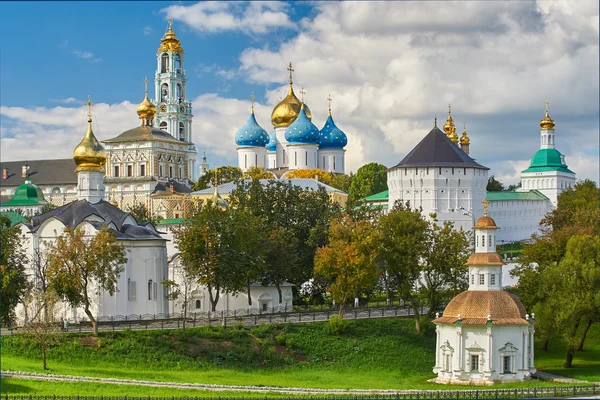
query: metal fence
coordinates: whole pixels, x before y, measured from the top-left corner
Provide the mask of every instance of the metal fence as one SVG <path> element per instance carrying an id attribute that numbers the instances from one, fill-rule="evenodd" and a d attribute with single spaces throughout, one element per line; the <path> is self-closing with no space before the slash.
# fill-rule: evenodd
<path id="1" fill-rule="evenodd" d="M 594 384 L 583 386 L 572 386 L 508 389 L 455 390 L 445 390 L 405 391 L 387 395 L 350 395 L 346 394 L 322 396 L 296 396 L 264 397 L 265 400 L 271 400 L 275 398 L 290 400 L 387 400 L 414 399 L 479 399 L 523 399 L 586 396 L 600 394 L 600 385 Z M 146 396 L 140 397 L 118 396 L 72 396 L 52 395 L 48 396 L 26 395 L 13 395 L 7 394 L 3 396 L 3 400 L 177 400 L 244 400 L 244 397 L 191 397 L 156 397 Z M 259 397 L 252 397 L 253 400 L 259 399 Z"/>

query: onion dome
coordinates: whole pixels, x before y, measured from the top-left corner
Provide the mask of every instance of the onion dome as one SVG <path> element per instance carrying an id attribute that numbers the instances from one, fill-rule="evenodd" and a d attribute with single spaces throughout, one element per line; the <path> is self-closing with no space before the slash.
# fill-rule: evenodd
<path id="1" fill-rule="evenodd" d="M 502 290 L 487 291 L 469 290 L 459 294 L 450 301 L 443 312 L 443 316 L 432 321 L 436 323 L 445 323 L 450 324 L 460 322 L 461 324 L 478 325 L 485 325 L 489 323 L 503 325 L 508 325 L 521 324 L 526 325 L 529 323 L 526 319 L 526 309 L 517 296 Z"/>
<path id="2" fill-rule="evenodd" d="M 548 102 L 546 99 L 546 110 L 544 118 L 540 120 L 540 125 L 541 129 L 545 129 L 545 130 L 549 129 L 553 129 L 555 126 L 555 121 L 550 118 L 548 111 Z"/>
<path id="3" fill-rule="evenodd" d="M 319 144 L 321 149 L 330 148 L 337 148 L 341 149 L 347 145 L 347 137 L 345 133 L 336 126 L 331 115 L 331 112 L 329 112 L 329 116 L 325 123 L 324 127 L 320 130 L 319 137 Z"/>
<path id="4" fill-rule="evenodd" d="M 142 119 L 153 119 L 156 113 L 157 109 L 155 105 L 150 101 L 148 97 L 147 79 L 146 77 L 145 83 L 146 81 L 145 97 L 143 101 L 139 104 L 137 108 L 137 112 L 138 116 Z"/>
<path id="5" fill-rule="evenodd" d="M 290 72 L 289 90 L 286 97 L 274 107 L 271 117 L 272 124 L 275 128 L 280 127 L 287 127 L 291 125 L 299 115 L 301 107 L 303 103 L 297 98 L 293 90 L 292 77 L 292 65 L 291 62 L 288 68 Z M 304 105 L 305 111 L 308 119 L 312 119 L 312 115 L 308 106 Z"/>
<path id="6" fill-rule="evenodd" d="M 460 138 L 460 143 L 461 145 L 465 145 L 470 144 L 470 140 L 468 136 L 467 135 L 466 129 L 466 125 L 465 123 L 465 127 Z"/>
<path id="7" fill-rule="evenodd" d="M 455 132 L 455 126 L 453 120 L 451 116 L 451 106 L 449 103 L 448 108 L 448 115 L 446 123 L 443 127 L 443 130 L 446 135 L 450 138 L 451 138 L 454 129 L 454 134 Z"/>
<path id="8" fill-rule="evenodd" d="M 250 146 L 257 147 L 265 147 L 269 141 L 269 136 L 265 130 L 256 121 L 254 113 L 253 107 L 249 118 L 245 125 L 243 126 L 236 132 L 235 137 L 236 144 L 239 146 L 250 147 Z"/>
<path id="9" fill-rule="evenodd" d="M 215 185 L 215 189 L 213 195 L 210 199 L 214 205 L 218 207 L 223 209 L 227 208 L 228 204 L 227 201 L 222 198 L 218 191 L 218 187 L 219 186 Z"/>
<path id="10" fill-rule="evenodd" d="M 74 162 L 77 165 L 76 172 L 83 171 L 91 171 L 104 172 L 103 167 L 107 160 L 107 154 L 104 148 L 96 138 L 92 130 L 92 122 L 91 113 L 88 111 L 88 128 L 84 137 L 74 150 L 73 155 Z M 88 99 L 88 106 L 91 106 L 91 104 Z"/>
<path id="11" fill-rule="evenodd" d="M 291 144 L 319 144 L 319 130 L 311 121 L 307 115 L 303 104 L 297 118 L 286 130 L 285 135 L 286 140 Z"/>
<path id="12" fill-rule="evenodd" d="M 474 227 L 474 229 L 483 229 L 494 230 L 499 229 L 496 225 L 494 220 L 490 217 L 487 214 L 487 209 L 489 205 L 490 201 L 486 199 L 485 198 L 483 202 L 484 214 L 481 218 L 480 217 L 477 221 Z"/>
<path id="13" fill-rule="evenodd" d="M 161 44 L 156 52 L 159 53 L 169 51 L 173 53 L 177 52 L 182 53 L 184 52 L 179 39 L 177 39 L 176 35 L 173 31 L 172 26 L 172 17 L 169 20 L 169 28 L 165 35 L 161 40 Z"/>
<path id="14" fill-rule="evenodd" d="M 276 134 L 274 131 L 269 137 L 269 141 L 267 145 L 266 146 L 267 151 L 270 152 L 276 152 L 276 143 L 277 145 L 276 138 Z"/>
<path id="15" fill-rule="evenodd" d="M 27 168 L 26 173 L 25 182 L 16 188 L 12 199 L 2 204 L 3 207 L 9 207 L 14 206 L 14 207 L 34 205 L 41 205 L 50 204 L 45 199 L 42 190 L 36 185 L 31 182 L 29 175 L 29 168 Z"/>

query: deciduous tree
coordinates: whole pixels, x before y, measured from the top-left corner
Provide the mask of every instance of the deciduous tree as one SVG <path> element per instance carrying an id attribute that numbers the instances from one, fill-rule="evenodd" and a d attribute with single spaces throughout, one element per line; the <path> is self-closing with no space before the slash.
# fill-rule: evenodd
<path id="1" fill-rule="evenodd" d="M 369 163 L 359 168 L 353 177 L 349 189 L 349 196 L 352 201 L 356 201 L 368 196 L 387 190 L 387 167 L 381 164 L 375 163 Z"/>
<path id="2" fill-rule="evenodd" d="M 494 175 L 493 175 L 488 178 L 488 181 L 486 189 L 489 192 L 500 192 L 505 190 L 504 185 L 503 183 L 496 179 L 495 179 Z"/>
<path id="3" fill-rule="evenodd" d="M 48 278 L 51 288 L 55 290 L 59 297 L 65 300 L 73 307 L 83 307 L 85 313 L 92 323 L 94 337 L 98 334 L 97 322 L 90 308 L 95 297 L 99 296 L 102 291 L 106 291 L 112 296 L 116 290 L 117 281 L 127 261 L 124 246 L 116 240 L 114 233 L 108 227 L 103 227 L 94 235 L 90 238 L 86 237 L 85 231 L 80 228 L 76 229 L 66 228 L 63 235 L 59 236 L 54 243 L 48 243 Z"/>
<path id="4" fill-rule="evenodd" d="M 216 175 L 214 170 L 209 170 L 204 176 L 200 177 L 196 183 L 192 185 L 192 190 L 202 190 L 207 188 L 211 186 L 220 185 L 224 183 L 238 181 L 243 179 L 243 174 L 241 169 L 237 167 L 227 166 L 217 168 Z"/>
<path id="5" fill-rule="evenodd" d="M 1 317 L 3 325 L 10 325 L 14 322 L 15 316 L 14 309 L 23 299 L 29 288 L 29 284 L 26 274 L 26 268 L 27 258 L 21 242 L 20 231 L 11 227 L 11 220 L 4 215 L 0 215 L 0 280 L 2 292 L 0 300 L 1 301 L 0 310 Z"/>
<path id="6" fill-rule="evenodd" d="M 332 173 L 324 171 L 320 169 L 299 169 L 297 170 L 292 170 L 286 174 L 286 178 L 306 178 L 313 179 L 318 178 L 318 180 L 328 185 L 330 185 L 332 181 L 334 175 Z"/>
<path id="7" fill-rule="evenodd" d="M 252 166 L 245 171 L 243 175 L 245 180 L 246 179 L 251 179 L 249 180 L 258 179 L 274 179 L 275 177 L 272 172 L 267 171 L 264 167 L 260 167 Z"/>

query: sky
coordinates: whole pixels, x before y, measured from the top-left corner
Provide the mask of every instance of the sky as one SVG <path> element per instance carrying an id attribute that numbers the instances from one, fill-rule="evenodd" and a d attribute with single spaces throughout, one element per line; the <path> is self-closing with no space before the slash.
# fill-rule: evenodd
<path id="1" fill-rule="evenodd" d="M 296 93 L 303 87 L 316 125 L 321 129 L 327 116 L 327 97 L 331 94 L 333 118 L 347 136 L 347 173 L 371 161 L 393 167 L 432 129 L 434 117 L 445 121 L 450 103 L 459 136 L 465 123 L 471 142 L 470 155 L 506 184 L 515 184 L 539 146 L 539 125 L 548 98 L 550 115 L 556 122 L 556 146 L 578 178 L 599 181 L 599 3 L 594 0 L 563 1 L 281 2 L 0 2 L 3 23 L 0 27 L 0 156 L 3 161 L 68 158 L 85 133 L 87 95 L 92 95 L 95 134 L 100 139 L 108 139 L 140 124 L 135 109 L 144 97 L 144 76 L 153 79 L 156 66 L 156 52 L 170 17 L 184 49 L 188 99 L 193 102 L 193 140 L 201 158 L 204 150 L 211 165 L 237 165 L 234 132 L 247 121 L 253 92 L 258 123 L 271 133 L 270 112 L 287 90 L 288 62 L 293 62 Z"/>

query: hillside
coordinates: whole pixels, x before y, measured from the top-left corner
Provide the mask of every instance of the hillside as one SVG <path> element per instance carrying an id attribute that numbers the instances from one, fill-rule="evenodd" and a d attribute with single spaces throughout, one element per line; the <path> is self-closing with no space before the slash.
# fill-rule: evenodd
<path id="1" fill-rule="evenodd" d="M 415 335 L 412 319 L 387 319 L 346 321 L 346 329 L 339 335 L 329 334 L 328 323 L 263 325 L 254 328 L 213 326 L 181 330 L 104 332 L 97 338 L 79 334 L 63 334 L 58 344 L 49 351 L 48 359 L 49 372 L 59 374 L 140 379 L 161 381 L 243 385 L 330 388 L 409 389 L 441 388 L 425 382 L 433 376 L 435 337 L 432 332 L 426 336 Z M 575 356 L 576 368 L 566 371 L 560 369 L 564 352 L 558 347 L 547 353 L 536 351 L 536 364 L 554 372 L 581 378 L 600 381 L 600 329 L 595 325 L 590 332 L 586 351 Z M 2 369 L 41 372 L 41 362 L 38 348 L 31 340 L 21 336 L 4 336 L 2 340 Z"/>

